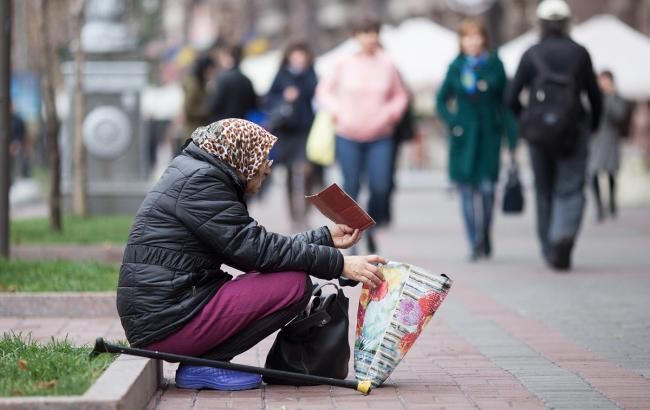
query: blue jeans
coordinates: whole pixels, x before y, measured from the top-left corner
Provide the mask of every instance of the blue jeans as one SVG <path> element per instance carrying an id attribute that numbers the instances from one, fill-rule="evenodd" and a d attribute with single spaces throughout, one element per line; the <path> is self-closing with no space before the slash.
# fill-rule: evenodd
<path id="1" fill-rule="evenodd" d="M 458 184 L 458 188 L 461 195 L 462 212 L 468 239 L 473 252 L 490 237 L 495 195 L 494 182 L 488 180 L 484 180 L 477 184 Z M 477 199 L 481 204 L 477 207 Z"/>
<path id="2" fill-rule="evenodd" d="M 380 225 L 387 222 L 388 218 L 390 195 L 392 186 L 392 168 L 394 144 L 394 139 L 389 137 L 369 142 L 359 142 L 336 136 L 336 156 L 342 171 L 344 182 L 344 189 L 352 198 L 357 199 L 361 186 L 362 180 L 367 179 L 369 191 L 369 199 L 367 209 L 370 216 Z"/>

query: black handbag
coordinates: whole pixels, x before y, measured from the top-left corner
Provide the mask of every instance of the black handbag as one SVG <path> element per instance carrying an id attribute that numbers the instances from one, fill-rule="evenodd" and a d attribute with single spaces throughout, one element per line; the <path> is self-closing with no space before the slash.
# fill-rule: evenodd
<path id="1" fill-rule="evenodd" d="M 502 205 L 502 209 L 505 214 L 519 214 L 523 212 L 524 206 L 524 199 L 522 186 L 519 177 L 518 167 L 515 161 L 513 161 L 508 170 L 508 176 L 505 188 Z"/>
<path id="2" fill-rule="evenodd" d="M 305 309 L 293 320 L 282 328 L 278 334 L 267 356 L 265 366 L 267 368 L 341 379 L 347 378 L 350 353 L 350 347 L 348 338 L 349 326 L 348 310 L 349 300 L 338 286 L 333 283 L 325 283 L 315 288 L 313 292 L 313 298 Z M 290 381 L 280 378 L 264 376 L 264 383 L 271 384 L 310 385 L 309 383 Z M 322 287 L 330 285 L 336 288 L 336 293 L 323 294 Z"/>

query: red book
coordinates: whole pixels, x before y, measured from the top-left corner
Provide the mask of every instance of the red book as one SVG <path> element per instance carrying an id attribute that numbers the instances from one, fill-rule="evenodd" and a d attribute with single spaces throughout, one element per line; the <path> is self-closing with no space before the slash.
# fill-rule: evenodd
<path id="1" fill-rule="evenodd" d="M 316 194 L 311 196 L 306 196 L 307 200 L 315 206 L 321 213 L 334 222 L 338 224 L 345 224 L 353 228 L 362 230 L 362 231 L 375 225 L 375 221 L 361 208 L 357 202 L 353 199 L 335 183 Z"/>

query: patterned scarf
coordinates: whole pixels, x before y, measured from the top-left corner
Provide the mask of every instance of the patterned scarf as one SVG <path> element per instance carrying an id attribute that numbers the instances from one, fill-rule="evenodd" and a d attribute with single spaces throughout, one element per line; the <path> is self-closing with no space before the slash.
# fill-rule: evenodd
<path id="1" fill-rule="evenodd" d="M 461 83 L 465 91 L 468 95 L 472 95 L 476 93 L 477 87 L 477 75 L 476 71 L 487 61 L 487 53 L 484 53 L 479 56 L 475 57 L 467 55 L 464 56 L 463 65 L 461 69 Z"/>
<path id="2" fill-rule="evenodd" d="M 258 125 L 242 119 L 231 118 L 218 121 L 196 129 L 191 136 L 192 140 L 201 148 L 215 157 L 231 166 L 242 174 L 247 182 L 253 178 L 268 158 L 271 149 L 277 140 L 277 138 Z"/>

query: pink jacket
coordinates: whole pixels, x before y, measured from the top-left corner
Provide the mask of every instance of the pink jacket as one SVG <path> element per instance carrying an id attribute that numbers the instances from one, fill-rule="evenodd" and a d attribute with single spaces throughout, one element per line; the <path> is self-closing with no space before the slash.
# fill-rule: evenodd
<path id="1" fill-rule="evenodd" d="M 319 105 L 334 117 L 336 133 L 343 137 L 362 142 L 372 141 L 392 134 L 395 127 L 406 107 L 408 98 L 400 77 L 393 63 L 383 51 L 379 51 L 373 56 L 357 54 L 345 58 L 338 62 L 332 70 L 319 84 L 316 95 Z"/>

